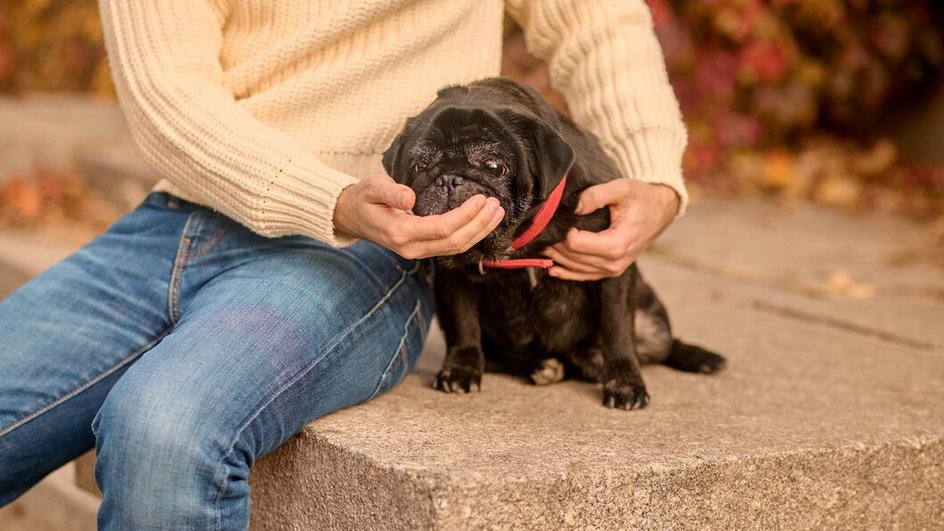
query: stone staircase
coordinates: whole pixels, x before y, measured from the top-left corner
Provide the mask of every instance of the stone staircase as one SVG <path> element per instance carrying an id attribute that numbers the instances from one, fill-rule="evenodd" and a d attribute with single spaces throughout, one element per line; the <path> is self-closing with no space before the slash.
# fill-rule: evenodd
<path id="1" fill-rule="evenodd" d="M 665 299 L 679 336 L 725 353 L 730 369 L 714 377 L 684 374 L 661 367 L 644 368 L 653 403 L 644 411 L 624 412 L 602 408 L 600 386 L 571 382 L 538 388 L 511 377 L 487 374 L 480 394 L 449 396 L 429 388 L 444 349 L 441 335 L 434 331 L 413 375 L 387 396 L 316 420 L 281 449 L 259 461 L 252 472 L 252 528 L 263 530 L 352 529 L 595 529 L 864 528 L 939 529 L 944 521 L 944 318 L 944 275 L 923 227 L 878 215 L 847 216 L 807 206 L 780 208 L 757 202 L 698 201 L 641 262 L 643 272 Z M 94 529 L 94 514 L 89 504 L 74 504 L 68 528 L 42 520 L 43 507 L 76 493 L 62 480 L 44 482 L 0 514 L 0 529 L 17 529 L 7 522 L 47 522 L 22 529 Z M 0 235 L 0 286 L 18 283 L 60 256 L 65 249 L 41 255 L 21 236 Z M 79 461 L 78 481 L 90 490 L 91 455 Z M 110 165 L 105 155 L 97 160 L 120 181 L 127 164 Z M 16 257 L 29 257 L 30 267 L 16 264 Z"/>

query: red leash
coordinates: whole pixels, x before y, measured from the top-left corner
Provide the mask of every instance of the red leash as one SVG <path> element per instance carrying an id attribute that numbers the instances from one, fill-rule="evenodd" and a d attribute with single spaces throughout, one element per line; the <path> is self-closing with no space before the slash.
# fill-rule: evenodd
<path id="1" fill-rule="evenodd" d="M 566 173 L 558 185 L 553 189 L 547 200 L 534 217 L 531 226 L 524 232 L 513 240 L 508 252 L 512 253 L 528 244 L 544 230 L 554 215 L 561 201 L 567 178 Z M 480 273 L 484 274 L 484 267 L 498 269 L 517 269 L 533 267 L 549 268 L 555 264 L 552 260 L 544 258 L 525 258 L 521 259 L 487 260 L 481 260 L 479 264 Z"/>

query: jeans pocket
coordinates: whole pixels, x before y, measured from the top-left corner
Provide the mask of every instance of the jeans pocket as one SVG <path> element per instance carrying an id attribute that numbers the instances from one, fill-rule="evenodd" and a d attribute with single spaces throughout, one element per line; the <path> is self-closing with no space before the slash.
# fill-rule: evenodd
<path id="1" fill-rule="evenodd" d="M 370 399 L 385 393 L 393 388 L 405 379 L 412 369 L 422 349 L 427 330 L 426 322 L 422 302 L 417 300 L 415 307 L 404 325 L 404 333 L 398 345 L 388 363 Z"/>

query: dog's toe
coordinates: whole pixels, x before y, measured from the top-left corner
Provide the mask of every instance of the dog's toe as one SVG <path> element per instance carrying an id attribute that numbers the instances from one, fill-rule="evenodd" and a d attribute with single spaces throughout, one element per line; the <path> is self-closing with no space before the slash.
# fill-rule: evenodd
<path id="1" fill-rule="evenodd" d="M 540 361 L 530 376 L 531 381 L 536 385 L 547 385 L 559 382 L 563 380 L 565 376 L 564 365 L 561 361 L 555 358 L 549 358 Z"/>
<path id="2" fill-rule="evenodd" d="M 605 382 L 603 404 L 607 407 L 627 410 L 640 409 L 644 408 L 649 404 L 650 398 L 646 389 L 642 383 L 622 382 L 616 380 Z"/>
<path id="3" fill-rule="evenodd" d="M 443 369 L 438 373 L 435 384 L 435 388 L 443 392 L 456 393 L 468 393 L 474 390 L 479 391 L 481 387 L 481 374 L 459 368 Z"/>

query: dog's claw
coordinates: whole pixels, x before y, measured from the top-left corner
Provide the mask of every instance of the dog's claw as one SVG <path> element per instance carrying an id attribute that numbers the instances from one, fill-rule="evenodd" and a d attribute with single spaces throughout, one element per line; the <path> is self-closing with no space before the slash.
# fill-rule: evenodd
<path id="1" fill-rule="evenodd" d="M 606 407 L 626 410 L 643 409 L 648 405 L 650 399 L 645 387 L 642 383 L 636 383 L 622 382 L 615 380 L 610 380 L 604 386 L 604 396 L 603 403 Z"/>
<path id="2" fill-rule="evenodd" d="M 481 376 L 479 373 L 459 368 L 443 369 L 438 373 L 435 384 L 436 389 L 444 392 L 453 393 L 460 393 L 458 392 L 470 393 L 473 389 L 480 392 L 481 384 Z"/>

